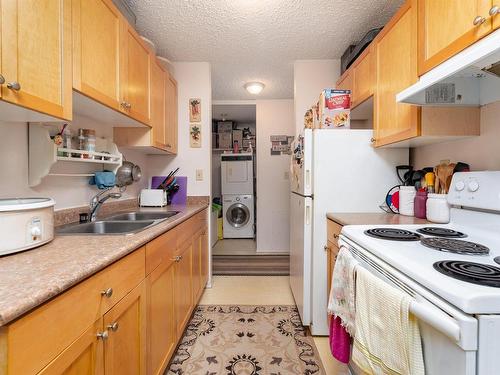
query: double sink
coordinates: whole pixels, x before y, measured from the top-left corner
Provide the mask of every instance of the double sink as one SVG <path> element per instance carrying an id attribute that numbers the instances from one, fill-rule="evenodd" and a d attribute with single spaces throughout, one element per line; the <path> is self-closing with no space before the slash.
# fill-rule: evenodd
<path id="1" fill-rule="evenodd" d="M 102 220 L 97 221 L 71 225 L 60 228 L 55 232 L 60 235 L 91 235 L 128 234 L 134 234 L 153 226 L 178 214 L 180 211 L 158 212 L 149 212 L 135 211 L 137 212 L 132 212 L 117 214 Z"/>

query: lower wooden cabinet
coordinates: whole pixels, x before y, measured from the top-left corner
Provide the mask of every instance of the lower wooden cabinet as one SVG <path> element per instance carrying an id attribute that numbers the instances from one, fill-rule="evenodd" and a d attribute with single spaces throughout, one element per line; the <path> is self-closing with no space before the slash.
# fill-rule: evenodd
<path id="1" fill-rule="evenodd" d="M 146 326 L 147 322 L 146 317 L 146 282 L 142 281 L 141 283 L 104 315 L 104 333 L 107 333 L 107 339 L 104 339 L 104 364 L 105 374 L 136 375 L 142 375 L 146 374 Z"/>
<path id="2" fill-rule="evenodd" d="M 338 240 L 340 233 L 342 229 L 342 226 L 335 222 L 331 220 L 327 220 L 327 245 L 324 247 L 327 252 L 327 297 L 330 293 L 332 276 L 335 263 L 339 250 L 338 244 Z"/>
<path id="3" fill-rule="evenodd" d="M 207 210 L 203 210 L 174 228 L 96 274 L 8 325 L 0 327 L 0 375 L 31 374 L 56 375 L 94 375 L 113 374 L 128 375 L 163 374 L 201 295 L 207 279 L 208 263 Z"/>
<path id="4" fill-rule="evenodd" d="M 88 328 L 86 331 L 39 373 L 39 375 L 104 375 L 104 340 L 98 339 L 96 335 L 103 332 L 103 319 L 101 318 Z"/>
<path id="5" fill-rule="evenodd" d="M 191 241 L 186 241 L 180 248 L 178 257 L 175 264 L 174 273 L 174 286 L 173 284 L 175 303 L 175 310 L 177 334 L 180 338 L 182 334 L 191 314 L 193 306 L 192 287 L 192 251 L 193 247 Z"/>
<path id="6" fill-rule="evenodd" d="M 175 316 L 174 291 L 174 271 L 175 267 L 174 263 L 171 259 L 167 259 L 160 264 L 148 277 L 147 281 L 148 289 L 148 354 L 148 373 L 156 375 L 162 374 L 175 348 L 178 339 L 176 323 L 175 319 L 171 318 Z"/>

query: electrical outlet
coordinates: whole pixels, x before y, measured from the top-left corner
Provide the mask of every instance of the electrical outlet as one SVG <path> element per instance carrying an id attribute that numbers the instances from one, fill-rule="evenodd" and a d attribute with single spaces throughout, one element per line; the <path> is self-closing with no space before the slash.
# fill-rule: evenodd
<path id="1" fill-rule="evenodd" d="M 203 170 L 201 169 L 197 169 L 196 172 L 196 181 L 203 181 Z"/>

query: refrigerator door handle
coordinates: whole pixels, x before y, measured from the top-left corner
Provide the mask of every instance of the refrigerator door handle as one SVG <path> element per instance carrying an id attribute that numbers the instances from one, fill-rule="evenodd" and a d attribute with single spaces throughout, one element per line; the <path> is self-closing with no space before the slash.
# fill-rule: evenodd
<path id="1" fill-rule="evenodd" d="M 311 221 L 311 208 L 308 204 L 306 207 L 306 218 L 305 223 L 306 225 L 310 225 Z"/>
<path id="2" fill-rule="evenodd" d="M 308 169 L 305 170 L 306 176 L 306 188 L 309 189 L 310 189 L 310 184 L 311 186 L 310 179 L 311 179 L 310 174 L 310 170 Z"/>

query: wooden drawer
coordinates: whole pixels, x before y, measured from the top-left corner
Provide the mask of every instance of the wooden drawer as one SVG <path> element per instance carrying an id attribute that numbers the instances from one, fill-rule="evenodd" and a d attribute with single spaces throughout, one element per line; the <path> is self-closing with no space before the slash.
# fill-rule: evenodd
<path id="1" fill-rule="evenodd" d="M 7 367 L 9 374 L 33 374 L 39 371 L 81 335 L 92 324 L 144 279 L 145 275 L 145 250 L 141 248 L 77 285 L 23 317 L 6 326 Z M 109 298 L 101 294 L 102 291 L 112 287 L 112 294 Z"/>
<path id="2" fill-rule="evenodd" d="M 172 229 L 150 242 L 146 244 L 146 275 L 148 275 L 159 265 L 164 261 L 173 258 L 175 254 L 177 245 L 177 235 L 179 231 L 179 227 L 177 227 Z"/>
<path id="3" fill-rule="evenodd" d="M 342 229 L 342 225 L 339 224 L 333 221 L 328 219 L 327 222 L 327 240 L 335 244 L 335 246 L 338 246 L 338 240 L 340 233 Z"/>

